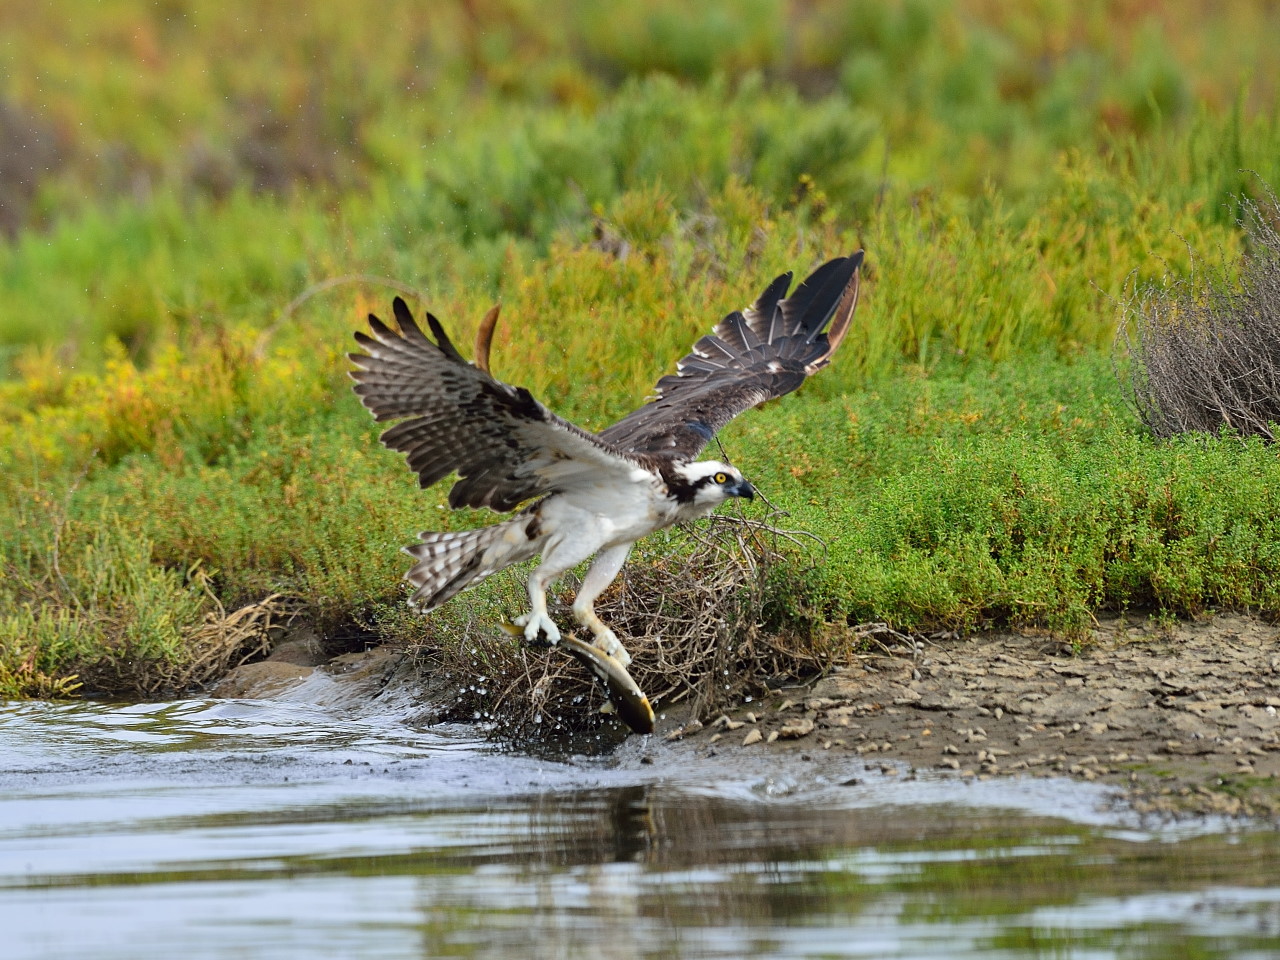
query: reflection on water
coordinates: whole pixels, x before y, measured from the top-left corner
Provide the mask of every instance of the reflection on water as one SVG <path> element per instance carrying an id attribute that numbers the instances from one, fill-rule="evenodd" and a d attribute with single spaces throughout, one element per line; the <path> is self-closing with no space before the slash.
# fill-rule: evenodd
<path id="1" fill-rule="evenodd" d="M 465 734 L 421 733 L 390 722 L 339 720 L 319 711 L 267 703 L 188 703 L 134 706 L 20 704 L 0 708 L 0 950 L 6 958 L 393 957 L 797 957 L 1280 957 L 1280 840 L 1271 832 L 1151 834 L 1117 822 L 1056 819 L 1033 811 L 950 803 L 887 781 L 872 792 L 796 789 L 785 799 L 726 771 L 619 770 L 600 760 L 557 763 L 493 753 Z M 944 784 L 963 802 L 973 792 Z"/>

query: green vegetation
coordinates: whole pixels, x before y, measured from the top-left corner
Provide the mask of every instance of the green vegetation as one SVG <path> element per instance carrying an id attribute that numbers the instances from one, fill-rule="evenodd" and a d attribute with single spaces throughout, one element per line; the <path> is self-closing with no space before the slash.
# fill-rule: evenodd
<path id="1" fill-rule="evenodd" d="M 1236 4 L 1211 16 L 1192 2 L 1139 18 L 1115 3 L 1036 3 L 1023 13 L 977 0 L 837 2 L 664 3 L 390 2 L 354 21 L 340 5 L 114 1 L 84 8 L 0 11 L 0 230 L 0 549 L 0 695 L 66 693 L 78 673 L 95 686 L 136 691 L 202 657 L 209 616 L 284 593 L 330 630 L 351 622 L 404 636 L 398 548 L 419 530 L 486 521 L 442 510 L 447 487 L 421 493 L 351 394 L 344 355 L 365 311 L 388 314 L 394 279 L 466 342 L 485 309 L 503 302 L 493 368 L 584 426 L 598 429 L 629 410 L 717 316 L 748 302 L 773 275 L 865 246 L 870 262 L 857 322 L 834 365 L 794 397 L 736 422 L 723 438 L 728 452 L 797 525 L 827 540 L 827 560 L 804 578 L 783 573 L 778 623 L 886 621 L 905 627 L 1015 624 L 1080 635 L 1097 608 L 1135 606 L 1184 616 L 1222 605 L 1280 609 L 1279 465 L 1271 447 L 1225 435 L 1155 443 L 1124 405 L 1109 354 L 1123 298 L 1139 284 L 1190 272 L 1193 255 L 1232 264 L 1244 248 L 1239 203 L 1280 182 L 1280 113 L 1265 40 L 1280 28 L 1271 4 Z"/>

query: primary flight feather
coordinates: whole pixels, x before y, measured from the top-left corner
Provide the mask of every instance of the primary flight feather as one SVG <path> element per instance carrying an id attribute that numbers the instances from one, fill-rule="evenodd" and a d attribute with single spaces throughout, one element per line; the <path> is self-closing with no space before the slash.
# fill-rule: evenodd
<path id="1" fill-rule="evenodd" d="M 454 508 L 486 506 L 503 513 L 533 501 L 505 522 L 470 531 L 419 534 L 420 542 L 404 549 L 417 560 L 405 576 L 416 587 L 412 600 L 424 611 L 434 609 L 462 590 L 511 565 L 542 554 L 528 581 L 530 612 L 516 620 L 528 640 L 560 641 L 559 629 L 547 613 L 546 590 L 560 575 L 594 555 L 571 609 L 575 619 L 591 631 L 596 646 L 625 666 L 631 657 L 593 610 L 594 601 L 620 571 L 635 541 L 656 530 L 705 515 L 731 497 L 752 497 L 755 491 L 736 468 L 723 462 L 695 460 L 705 446 L 735 415 L 790 392 L 827 363 L 847 331 L 857 301 L 863 252 L 820 265 L 788 296 L 792 274 L 782 274 L 745 310 L 729 314 L 677 364 L 677 373 L 659 379 L 654 399 L 596 435 L 553 414 L 525 389 L 500 382 L 487 373 L 487 356 L 478 366 L 465 362 L 434 315 L 426 314 L 430 340 L 399 296 L 393 303 L 398 332 L 371 314 L 369 334 L 354 334 L 363 353 L 353 353 L 355 392 L 378 421 L 401 420 L 382 434 L 383 444 L 405 454 L 423 489 L 456 472 L 448 503 Z"/>

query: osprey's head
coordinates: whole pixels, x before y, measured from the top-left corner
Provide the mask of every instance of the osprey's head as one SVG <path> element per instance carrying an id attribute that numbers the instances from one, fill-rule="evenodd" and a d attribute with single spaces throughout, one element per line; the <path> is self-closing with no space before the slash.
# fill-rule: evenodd
<path id="1" fill-rule="evenodd" d="M 718 461 L 701 461 L 677 465 L 673 472 L 681 483 L 670 485 L 679 500 L 708 510 L 733 497 L 754 498 L 755 489 L 734 466 Z"/>

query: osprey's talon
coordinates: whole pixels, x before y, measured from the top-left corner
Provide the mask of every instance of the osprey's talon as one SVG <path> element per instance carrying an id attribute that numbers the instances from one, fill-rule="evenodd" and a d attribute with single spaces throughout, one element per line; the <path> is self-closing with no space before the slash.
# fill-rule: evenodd
<path id="1" fill-rule="evenodd" d="M 516 624 L 524 627 L 523 632 L 526 642 L 540 645 L 553 646 L 560 642 L 561 637 L 559 629 L 548 615 L 535 616 L 531 614 L 517 619 Z"/>
<path id="2" fill-rule="evenodd" d="M 502 630 L 509 635 L 516 637 L 522 637 L 527 644 L 535 646 L 555 646 L 560 640 L 559 630 L 549 617 L 544 617 L 537 621 L 531 620 L 531 614 L 524 614 L 512 619 L 504 618 L 498 622 Z"/>
<path id="3" fill-rule="evenodd" d="M 628 667 L 632 659 L 629 653 L 611 630 L 606 629 L 595 635 L 592 645 L 617 661 L 624 668 Z"/>

